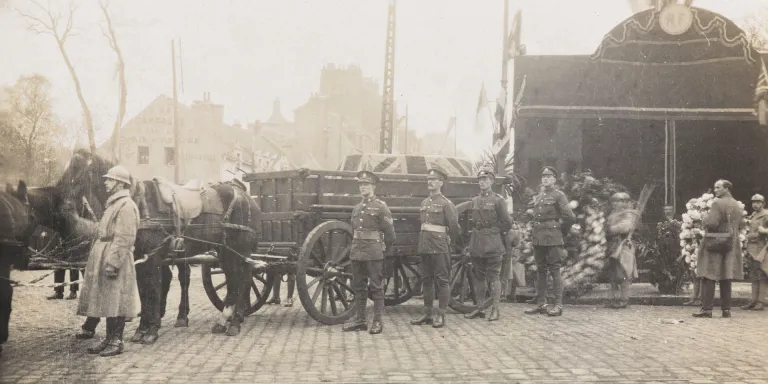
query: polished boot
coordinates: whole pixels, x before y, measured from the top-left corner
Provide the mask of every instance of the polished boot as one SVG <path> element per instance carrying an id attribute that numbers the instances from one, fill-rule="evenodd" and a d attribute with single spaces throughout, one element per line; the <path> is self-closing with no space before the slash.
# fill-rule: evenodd
<path id="1" fill-rule="evenodd" d="M 750 310 L 754 308 L 757 304 L 755 301 L 751 301 L 751 302 L 747 304 L 740 307 L 740 309 L 745 310 Z"/>
<path id="2" fill-rule="evenodd" d="M 410 324 L 413 325 L 423 325 L 432 324 L 433 322 L 432 312 L 432 308 L 427 307 L 426 309 L 425 307 L 425 312 L 423 313 L 418 317 L 414 319 L 410 320 Z"/>
<path id="3" fill-rule="evenodd" d="M 101 351 L 100 350 L 99 356 L 104 357 L 109 357 L 118 355 L 122 353 L 124 349 L 123 340 L 115 339 L 110 341 L 106 347 Z"/>
<path id="4" fill-rule="evenodd" d="M 134 334 L 129 341 L 133 343 L 141 343 L 143 338 L 147 332 L 147 330 L 137 329 L 136 330 Z"/>
<path id="5" fill-rule="evenodd" d="M 66 300 L 72 300 L 77 299 L 77 292 L 75 291 L 71 291 L 69 295 L 67 296 Z"/>
<path id="6" fill-rule="evenodd" d="M 712 310 L 705 310 L 703 309 L 698 312 L 691 315 L 694 317 L 697 318 L 712 318 Z"/>
<path id="7" fill-rule="evenodd" d="M 731 318 L 731 311 L 729 310 L 722 310 L 722 314 L 721 317 L 724 318 Z"/>
<path id="8" fill-rule="evenodd" d="M 82 340 L 89 339 L 93 339 L 95 336 L 95 331 L 93 331 L 82 329 L 80 332 L 75 335 L 75 338 L 78 339 Z"/>
<path id="9" fill-rule="evenodd" d="M 64 298 L 63 292 L 59 292 L 57 291 L 52 295 L 47 297 L 47 300 L 60 300 Z"/>
<path id="10" fill-rule="evenodd" d="M 153 344 L 157 341 L 159 337 L 157 329 L 149 329 L 141 338 L 141 344 L 149 345 Z"/>
<path id="11" fill-rule="evenodd" d="M 762 311 L 765 309 L 765 305 L 761 302 L 757 302 L 754 307 L 749 310 L 758 311 Z"/>
<path id="12" fill-rule="evenodd" d="M 226 335 L 231 337 L 239 335 L 241 328 L 239 323 L 231 322 L 225 333 Z"/>
<path id="13" fill-rule="evenodd" d="M 268 301 L 267 300 L 267 304 L 279 304 L 281 303 L 281 299 L 278 297 L 272 297 L 274 298 Z"/>
<path id="14" fill-rule="evenodd" d="M 561 316 L 563 311 L 562 306 L 563 305 L 558 304 L 556 305 L 555 305 L 551 308 L 547 310 L 547 315 L 551 317 Z"/>
<path id="15" fill-rule="evenodd" d="M 99 354 L 106 349 L 109 345 L 111 341 L 111 337 L 107 337 L 98 344 L 94 346 L 87 348 L 87 353 L 92 354 Z"/>
<path id="16" fill-rule="evenodd" d="M 383 329 L 382 321 L 374 319 L 371 327 L 369 331 L 370 334 L 378 334 L 382 333 Z"/>
<path id="17" fill-rule="evenodd" d="M 445 325 L 445 310 L 443 309 L 439 309 L 436 315 L 433 320 L 432 325 L 433 328 L 443 328 Z"/>
<path id="18" fill-rule="evenodd" d="M 541 304 L 534 308 L 530 309 L 524 311 L 524 313 L 529 315 L 542 314 L 546 314 L 547 312 L 547 304 Z"/>
<path id="19" fill-rule="evenodd" d="M 368 330 L 367 321 L 364 319 L 354 319 L 354 320 L 346 322 L 342 327 L 342 331 L 346 332 L 357 331 L 364 331 Z"/>
<path id="20" fill-rule="evenodd" d="M 282 305 L 285 307 L 292 307 L 293 305 L 293 298 L 289 297 L 290 298 L 287 298 L 285 303 Z"/>
<path id="21" fill-rule="evenodd" d="M 482 308 L 478 308 L 469 313 L 464 315 L 464 317 L 468 319 L 485 318 L 485 314 Z"/>
<path id="22" fill-rule="evenodd" d="M 489 323 L 491 321 L 498 321 L 500 316 L 499 310 L 497 306 L 492 306 L 491 309 L 488 319 Z"/>

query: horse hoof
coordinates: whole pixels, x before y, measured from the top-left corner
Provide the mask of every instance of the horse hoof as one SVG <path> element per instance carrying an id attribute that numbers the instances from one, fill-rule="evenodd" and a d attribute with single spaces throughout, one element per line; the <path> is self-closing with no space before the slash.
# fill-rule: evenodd
<path id="1" fill-rule="evenodd" d="M 188 327 L 188 319 L 186 318 L 178 318 L 173 326 L 177 328 Z"/>
<path id="2" fill-rule="evenodd" d="M 211 333 L 216 334 L 221 334 L 226 332 L 228 328 L 223 325 L 219 324 L 215 324 L 212 329 L 211 332 Z"/>
<path id="3" fill-rule="evenodd" d="M 237 336 L 240 332 L 240 326 L 238 325 L 231 325 L 227 328 L 226 333 L 226 335 L 229 336 Z"/>

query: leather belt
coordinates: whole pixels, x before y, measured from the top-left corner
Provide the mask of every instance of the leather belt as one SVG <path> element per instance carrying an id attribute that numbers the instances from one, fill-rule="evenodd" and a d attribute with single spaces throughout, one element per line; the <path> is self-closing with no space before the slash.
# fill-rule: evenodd
<path id="1" fill-rule="evenodd" d="M 471 231 L 478 233 L 500 233 L 500 228 L 498 227 L 483 227 L 481 228 L 475 228 Z"/>
<path id="2" fill-rule="evenodd" d="M 113 240 L 114 240 L 114 236 L 102 236 L 104 237 L 99 237 L 99 241 L 105 242 L 109 242 Z"/>
<path id="3" fill-rule="evenodd" d="M 381 232 L 379 231 L 365 230 L 354 230 L 353 234 L 353 238 L 355 239 L 374 240 L 380 240 L 381 238 Z"/>
<path id="4" fill-rule="evenodd" d="M 447 227 L 445 226 L 425 223 L 421 225 L 421 230 L 424 231 L 434 232 L 445 233 L 447 232 Z"/>

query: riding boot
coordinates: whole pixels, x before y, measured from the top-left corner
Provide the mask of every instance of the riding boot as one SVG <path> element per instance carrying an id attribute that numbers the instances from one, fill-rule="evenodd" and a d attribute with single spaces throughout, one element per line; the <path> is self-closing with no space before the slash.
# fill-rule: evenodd
<path id="1" fill-rule="evenodd" d="M 124 317 L 114 317 L 110 318 L 107 318 L 107 326 L 112 329 L 108 344 L 99 354 L 102 357 L 116 356 L 122 353 L 124 348 L 122 340 L 125 322 L 124 321 Z"/>
<path id="2" fill-rule="evenodd" d="M 443 328 L 445 325 L 445 309 L 443 308 L 438 308 L 435 316 L 432 323 L 432 327 L 435 328 Z"/>
<path id="3" fill-rule="evenodd" d="M 384 299 L 375 299 L 374 302 L 374 318 L 371 327 L 369 331 L 370 334 L 378 334 L 382 333 L 383 329 L 383 325 L 381 319 L 383 314 L 384 306 Z"/>
<path id="4" fill-rule="evenodd" d="M 433 308 L 431 307 L 424 307 L 424 310 L 421 315 L 416 318 L 412 319 L 410 322 L 411 325 L 421 325 L 432 324 L 433 322 Z"/>
<path id="5" fill-rule="evenodd" d="M 740 309 L 745 310 L 750 310 L 754 308 L 758 302 L 759 288 L 759 282 L 755 281 L 754 280 L 751 284 L 751 290 L 752 292 L 751 297 L 751 301 L 747 304 L 743 306 L 740 307 Z"/>
<path id="6" fill-rule="evenodd" d="M 363 296 L 363 299 L 357 299 L 356 315 L 348 321 L 343 325 L 342 330 L 346 332 L 355 331 L 364 331 L 368 330 L 366 315 L 367 297 Z"/>
<path id="7" fill-rule="evenodd" d="M 107 318 L 106 331 L 106 337 L 98 344 L 94 346 L 87 348 L 87 353 L 92 354 L 99 354 L 103 351 L 109 346 L 112 341 L 114 332 L 114 324 L 111 320 L 111 318 Z"/>
<path id="8" fill-rule="evenodd" d="M 542 314 L 546 314 L 547 312 L 547 304 L 541 304 L 536 307 L 531 309 L 525 310 L 524 313 L 529 315 Z"/>
<path id="9" fill-rule="evenodd" d="M 494 306 L 491 307 L 490 314 L 488 318 L 488 321 L 498 321 L 500 316 L 498 307 L 494 305 Z"/>
<path id="10" fill-rule="evenodd" d="M 465 318 L 470 319 L 481 318 L 485 318 L 485 314 L 483 309 L 481 308 L 483 307 L 479 307 L 469 313 L 464 315 Z"/>

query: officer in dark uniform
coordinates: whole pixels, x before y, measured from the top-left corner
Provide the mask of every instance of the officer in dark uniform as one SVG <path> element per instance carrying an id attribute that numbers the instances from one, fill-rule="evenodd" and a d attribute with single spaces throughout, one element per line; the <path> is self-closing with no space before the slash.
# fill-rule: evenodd
<path id="1" fill-rule="evenodd" d="M 454 204 L 441 193 L 441 187 L 448 178 L 446 174 L 438 169 L 432 169 L 428 172 L 427 180 L 430 196 L 422 202 L 420 210 L 421 229 L 419 237 L 418 251 L 421 256 L 420 270 L 423 283 L 424 314 L 410 321 L 411 325 L 422 325 L 431 323 L 434 328 L 442 328 L 445 323 L 445 311 L 448 305 L 450 294 L 449 284 L 451 241 L 460 241 L 461 230 L 458 221 L 458 215 Z M 438 311 L 433 314 L 433 305 L 435 294 L 435 282 L 438 289 Z"/>
<path id="2" fill-rule="evenodd" d="M 566 195 L 561 191 L 554 188 L 558 172 L 554 167 L 547 166 L 542 169 L 542 191 L 534 199 L 534 212 L 532 236 L 532 242 L 537 270 L 537 307 L 525 311 L 526 314 L 546 314 L 550 316 L 560 316 L 562 312 L 563 286 L 560 270 L 561 264 L 566 254 L 564 246 L 564 238 L 575 220 L 575 216 L 570 207 Z M 555 296 L 555 304 L 553 308 L 547 309 L 546 293 L 547 289 L 547 272 L 552 276 Z"/>
<path id="3" fill-rule="evenodd" d="M 379 178 L 371 171 L 360 171 L 357 175 L 362 201 L 354 207 L 351 222 L 354 231 L 350 254 L 353 277 L 352 288 L 355 294 L 357 312 L 355 317 L 343 325 L 343 331 L 355 331 L 368 329 L 366 317 L 367 294 L 369 290 L 374 303 L 374 319 L 369 333 L 378 334 L 382 332 L 383 328 L 381 321 L 384 305 L 383 278 L 382 279 L 384 254 L 390 250 L 395 240 L 395 233 L 391 213 L 386 204 L 375 197 L 375 186 Z"/>
<path id="4" fill-rule="evenodd" d="M 500 276 L 502 259 L 506 252 L 504 242 L 507 232 L 512 228 L 512 220 L 508 211 L 506 203 L 501 196 L 493 192 L 491 188 L 495 179 L 493 168 L 483 166 L 477 174 L 480 194 L 472 198 L 472 220 L 474 224 L 470 241 L 469 252 L 474 268 L 473 276 L 477 309 L 464 316 L 471 319 L 485 316 L 484 309 L 487 282 L 490 282 L 492 302 L 491 311 L 488 320 L 495 321 L 499 319 L 498 303 L 501 295 Z"/>

